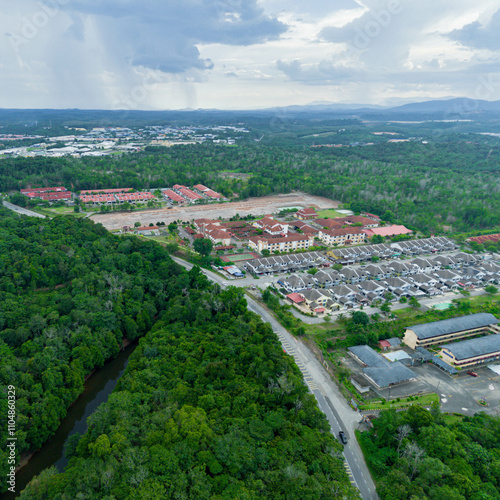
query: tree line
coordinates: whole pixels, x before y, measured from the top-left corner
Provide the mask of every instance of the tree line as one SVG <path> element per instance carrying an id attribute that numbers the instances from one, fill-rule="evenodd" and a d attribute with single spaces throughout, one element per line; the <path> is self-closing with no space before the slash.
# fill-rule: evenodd
<path id="1" fill-rule="evenodd" d="M 147 189 L 171 186 L 176 183 L 189 185 L 203 183 L 229 197 L 237 194 L 239 198 L 256 197 L 299 190 L 341 201 L 357 212 L 364 210 L 378 214 L 394 213 L 391 222 L 402 223 L 425 234 L 490 229 L 500 225 L 500 201 L 498 171 L 499 146 L 494 144 L 472 143 L 453 136 L 447 143 L 423 144 L 417 141 L 398 144 L 378 144 L 368 147 L 324 148 L 319 149 L 293 145 L 281 146 L 258 144 L 231 147 L 209 144 L 178 146 L 163 150 L 156 148 L 136 154 L 97 158 L 59 158 L 3 159 L 0 163 L 0 190 L 5 191 L 31 186 L 61 184 L 72 190 L 124 187 Z M 232 178 L 227 172 L 245 173 L 249 178 Z"/>
<path id="2" fill-rule="evenodd" d="M 125 341 L 132 341 L 150 329 L 159 313 L 167 307 L 169 299 L 189 285 L 189 280 L 161 246 L 136 238 L 121 239 L 110 234 L 101 226 L 89 221 L 61 217 L 43 220 L 17 216 L 2 207 L 0 213 L 0 381 L 3 388 L 13 384 L 16 388 L 17 407 L 16 446 L 18 456 L 39 448 L 55 431 L 69 406 L 83 390 L 84 378 L 108 359 L 117 354 Z M 1 398 L 0 452 L 1 488 L 5 487 L 4 469 L 7 463 L 5 456 L 7 432 L 6 417 L 6 398 Z"/>

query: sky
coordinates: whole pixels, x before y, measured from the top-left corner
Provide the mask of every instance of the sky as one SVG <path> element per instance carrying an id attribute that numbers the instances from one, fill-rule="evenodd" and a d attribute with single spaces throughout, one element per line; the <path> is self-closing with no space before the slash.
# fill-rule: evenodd
<path id="1" fill-rule="evenodd" d="M 198 108 L 248 109 L 327 102 L 390 105 L 440 98 L 459 97 L 490 100 L 500 100 L 500 0 L 265 0 L 17 0 L 0 4 L 0 108 L 19 108 L 146 109 L 150 110 Z"/>

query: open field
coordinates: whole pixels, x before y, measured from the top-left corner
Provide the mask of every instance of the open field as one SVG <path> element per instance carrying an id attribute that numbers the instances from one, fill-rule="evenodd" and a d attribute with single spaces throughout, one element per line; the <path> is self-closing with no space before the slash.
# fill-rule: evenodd
<path id="1" fill-rule="evenodd" d="M 378 401 L 370 403 L 363 405 L 359 405 L 359 410 L 380 410 L 396 408 L 395 409 L 407 408 L 415 404 L 417 404 L 425 407 L 430 405 L 435 402 L 439 404 L 439 396 L 434 393 L 411 397 L 409 398 L 400 398 L 394 399 L 388 402 L 386 400 Z"/>
<path id="2" fill-rule="evenodd" d="M 335 210 L 331 209 L 327 209 L 329 210 L 322 210 L 317 212 L 319 217 L 324 218 L 330 218 L 343 217 L 346 215 L 341 213 L 340 213 Z"/>
<path id="3" fill-rule="evenodd" d="M 75 212 L 73 207 L 69 207 L 65 206 L 63 207 L 53 207 L 43 208 L 37 207 L 35 210 L 47 216 L 52 217 L 58 215 L 66 215 L 81 218 L 85 217 L 90 212 Z"/>
<path id="4" fill-rule="evenodd" d="M 249 214 L 256 215 L 263 215 L 278 212 L 284 208 L 292 206 L 300 206 L 307 207 L 312 206 L 317 209 L 337 208 L 340 203 L 329 199 L 297 192 L 294 193 L 256 198 L 252 198 L 242 201 L 204 205 L 196 205 L 181 207 L 176 206 L 171 209 L 166 208 L 124 213 L 97 214 L 91 217 L 96 223 L 101 223 L 109 230 L 118 229 L 124 226 L 133 226 L 138 220 L 143 226 L 161 221 L 167 224 L 176 220 L 190 221 L 194 219 L 203 218 L 216 219 L 220 217 L 228 219 L 236 215 L 245 216 Z"/>
<path id="5" fill-rule="evenodd" d="M 240 254 L 236 254 L 223 256 L 222 260 L 226 260 L 226 259 L 231 262 L 236 262 L 250 260 L 258 257 L 258 255 L 253 253 L 244 253 Z"/>

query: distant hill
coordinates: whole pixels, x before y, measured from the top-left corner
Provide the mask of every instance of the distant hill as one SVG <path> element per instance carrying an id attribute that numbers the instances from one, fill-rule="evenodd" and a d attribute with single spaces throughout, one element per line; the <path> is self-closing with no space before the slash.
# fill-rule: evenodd
<path id="1" fill-rule="evenodd" d="M 381 121 L 413 120 L 417 121 L 432 120 L 452 120 L 469 119 L 476 120 L 500 120 L 500 101 L 490 101 L 466 98 L 453 98 L 410 103 L 392 107 L 361 104 L 352 104 L 324 102 L 314 102 L 307 105 L 295 105 L 253 110 L 244 110 L 192 109 L 155 111 L 127 110 L 48 109 L 0 109 L 0 126 L 19 127 L 19 134 L 27 127 L 31 129 L 43 129 L 67 126 L 139 126 L 166 123 L 189 124 L 205 123 L 216 124 L 226 124 L 232 121 L 245 121 L 250 123 L 268 120 L 270 116 L 291 120 L 343 120 L 347 119 Z"/>
<path id="2" fill-rule="evenodd" d="M 403 112 L 418 113 L 447 112 L 451 110 L 460 110 L 466 113 L 487 112 L 500 112 L 500 101 L 490 101 L 466 98 L 454 98 L 447 100 L 436 100 L 417 103 L 411 103 L 391 108 L 388 112 L 395 113 Z"/>

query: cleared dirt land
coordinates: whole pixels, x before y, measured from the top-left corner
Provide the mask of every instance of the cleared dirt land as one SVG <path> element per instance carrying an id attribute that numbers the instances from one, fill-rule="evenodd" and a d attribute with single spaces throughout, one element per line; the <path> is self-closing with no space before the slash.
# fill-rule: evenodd
<path id="1" fill-rule="evenodd" d="M 319 210 L 338 207 L 339 202 L 326 198 L 300 193 L 287 194 L 257 198 L 250 198 L 244 201 L 205 205 L 197 205 L 140 211 L 131 213 L 120 213 L 98 214 L 91 217 L 96 223 L 100 223 L 109 230 L 120 229 L 124 226 L 133 226 L 135 222 L 139 222 L 143 225 L 159 222 L 169 223 L 176 220 L 190 221 L 201 218 L 216 219 L 220 217 L 227 220 L 237 214 L 244 216 L 249 214 L 262 215 L 278 212 L 285 208 L 299 207 L 313 207 Z"/>

